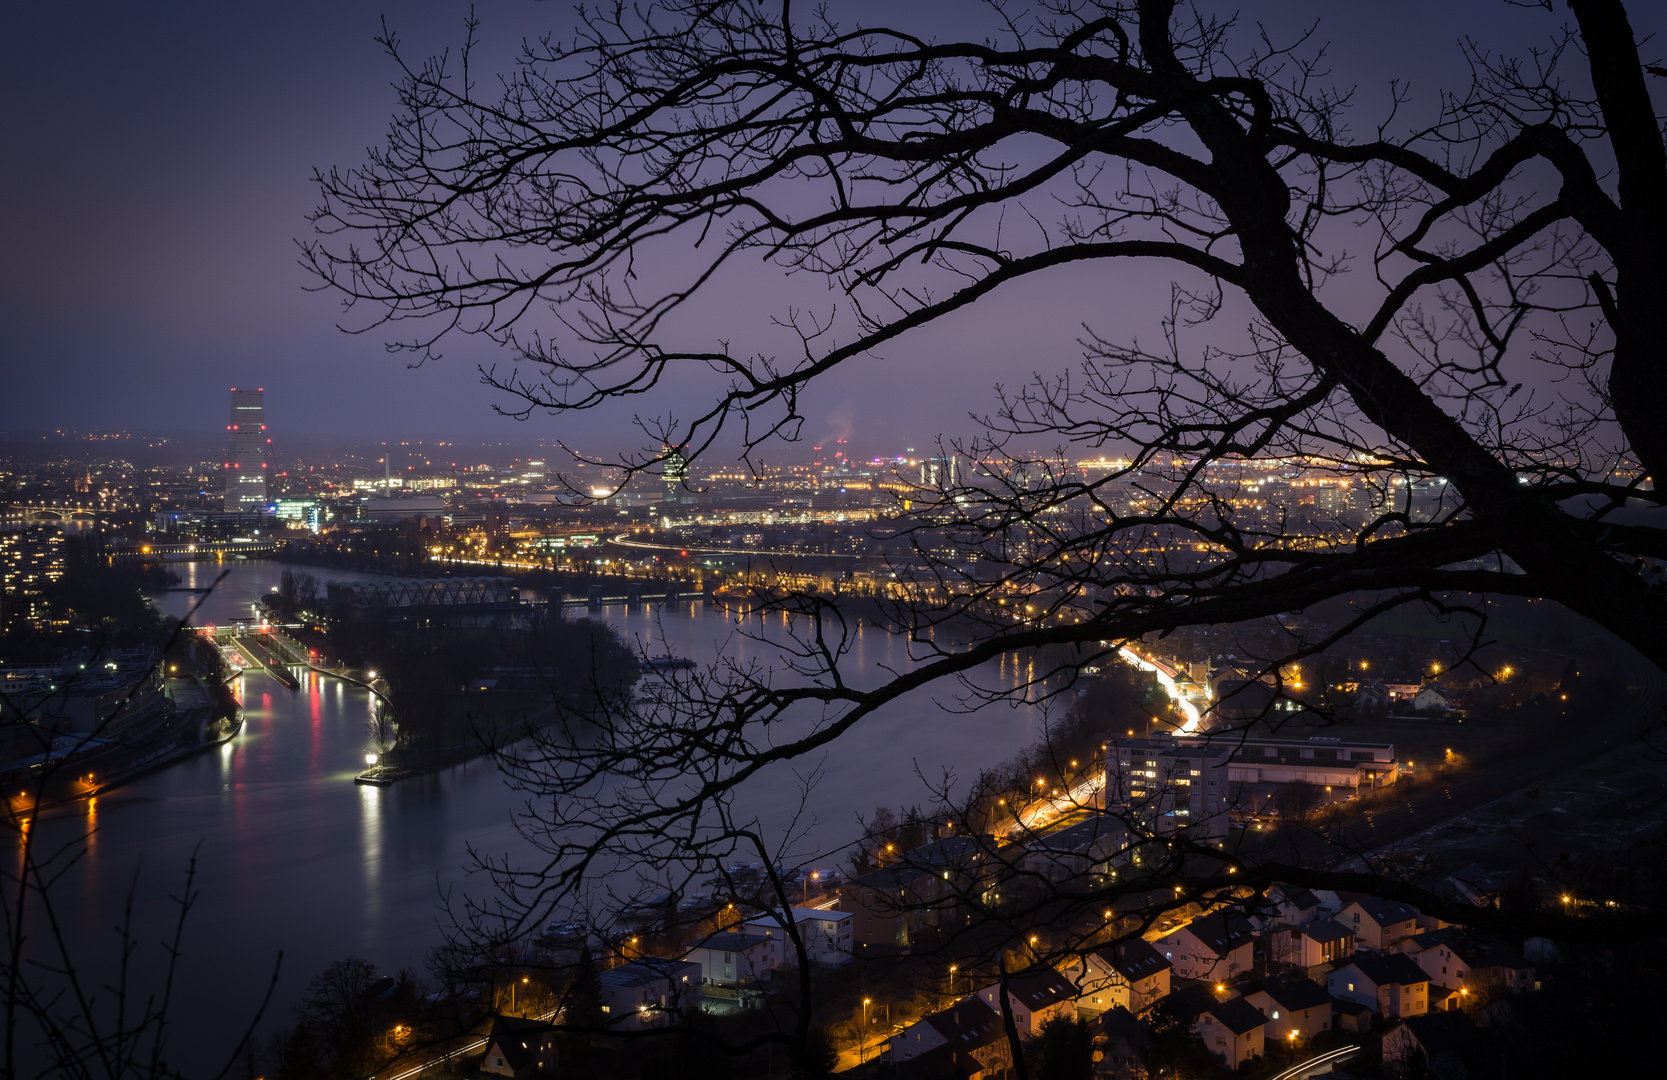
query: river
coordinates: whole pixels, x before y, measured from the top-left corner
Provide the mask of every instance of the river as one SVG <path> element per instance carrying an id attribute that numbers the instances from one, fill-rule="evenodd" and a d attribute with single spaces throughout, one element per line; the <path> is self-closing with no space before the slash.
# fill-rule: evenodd
<path id="1" fill-rule="evenodd" d="M 48 813 L 37 824 L 37 843 L 86 843 L 86 855 L 58 884 L 53 897 L 89 967 L 102 968 L 117 944 L 112 931 L 135 880 L 144 962 L 150 971 L 162 960 L 157 946 L 189 860 L 197 853 L 199 898 L 187 929 L 182 991 L 192 1031 L 202 1024 L 225 1030 L 252 1012 L 280 950 L 284 968 L 272 1015 L 280 1022 L 312 976 L 337 958 L 360 955 L 386 971 L 419 964 L 439 938 L 440 897 L 449 890 L 485 890 L 485 883 L 464 874 L 469 849 L 510 854 L 520 847 L 510 819 L 518 800 L 485 758 L 381 789 L 353 784 L 367 747 L 365 690 L 309 672 L 296 693 L 256 672 L 242 676 L 245 727 L 231 742 L 109 791 L 89 803 Z M 812 841 L 829 851 L 855 838 L 857 813 L 930 801 L 916 770 L 931 778 L 947 767 L 964 779 L 1014 754 L 1040 736 L 1041 719 L 1037 709 L 997 707 L 964 713 L 938 705 L 955 687 L 913 693 L 859 724 L 827 750 L 808 807 L 819 822 Z M 610 605 L 599 615 L 653 655 L 670 653 L 706 664 L 720 654 L 772 660 L 770 645 L 740 637 L 724 612 L 688 604 L 663 610 L 649 604 L 638 611 Z M 279 583 L 284 563 L 235 562 L 192 620 L 203 625 L 250 614 L 253 601 Z M 770 828 L 797 805 L 807 763 L 776 765 L 750 780 L 741 801 Z M 849 662 L 858 686 L 908 666 L 904 642 L 870 627 L 858 630 Z M 176 566 L 187 588 L 210 585 L 223 567 L 207 561 Z M 158 602 L 169 615 L 185 615 L 199 595 L 172 591 Z M 1022 673 L 994 666 L 980 680 L 1009 685 Z M 313 568 L 321 580 L 366 580 L 370 575 Z M 183 1055 L 204 1060 L 213 1046 L 194 1042 Z"/>

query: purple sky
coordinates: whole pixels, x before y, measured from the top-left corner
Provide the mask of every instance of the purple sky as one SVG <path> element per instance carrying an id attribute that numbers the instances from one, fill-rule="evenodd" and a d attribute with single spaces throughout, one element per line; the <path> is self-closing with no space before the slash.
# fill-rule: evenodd
<path id="1" fill-rule="evenodd" d="M 592 446 L 629 442 L 628 411 L 516 425 L 491 413 L 492 394 L 477 383 L 473 362 L 493 359 L 484 342 L 453 341 L 444 362 L 413 371 L 372 337 L 347 337 L 334 329 L 335 301 L 305 292 L 293 245 L 315 196 L 306 179 L 312 166 L 355 164 L 382 133 L 393 104 L 393 68 L 374 43 L 381 6 L 338 0 L 330 3 L 11 4 L 0 15 L 0 81 L 8 105 L 0 119 L 0 191 L 7 209 L 0 287 L 0 365 L 7 408 L 0 429 L 91 427 L 214 431 L 221 422 L 230 385 L 265 385 L 273 430 L 306 437 L 563 438 Z M 822 384 L 808 403 L 811 440 L 847 433 L 866 451 L 920 443 L 940 431 L 966 431 L 966 412 L 989 408 L 991 385 L 1072 365 L 1079 324 L 1155 337 L 1149 314 L 1167 294 L 1167 272 L 1150 265 L 1069 270 L 998 294 L 954 323 L 919 333 Z M 1338 82 L 1358 84 L 1371 100 L 1390 76 L 1409 78 L 1427 110 L 1437 85 L 1459 83 L 1457 39 L 1467 32 L 1513 49 L 1542 38 L 1561 19 L 1484 0 L 1465 3 L 1253 5 L 1258 15 L 1286 27 L 1323 13 Z M 698 325 L 739 343 L 747 341 L 792 299 L 829 300 L 818 281 L 781 282 L 773 270 L 737 274 L 701 306 Z M 570 17 L 564 3 L 480 2 L 486 62 L 508 55 L 521 35 L 564 26 Z M 415 55 L 457 44 L 468 3 L 401 4 L 389 16 Z M 947 36 L 962 27 L 965 2 L 907 5 L 914 27 Z"/>

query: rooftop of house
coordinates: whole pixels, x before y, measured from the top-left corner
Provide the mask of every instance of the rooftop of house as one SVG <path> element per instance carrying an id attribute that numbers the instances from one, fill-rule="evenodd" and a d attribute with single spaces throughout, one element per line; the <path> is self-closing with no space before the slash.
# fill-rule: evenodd
<path id="1" fill-rule="evenodd" d="M 1454 954 L 1474 968 L 1502 967 L 1516 969 L 1532 967 L 1530 963 L 1514 945 L 1494 934 L 1474 931 L 1460 936 L 1450 946 Z"/>
<path id="2" fill-rule="evenodd" d="M 1248 920 L 1235 912 L 1218 911 L 1198 918 L 1175 932 L 1187 931 L 1203 945 L 1222 957 L 1252 940 L 1252 927 Z"/>
<path id="3" fill-rule="evenodd" d="M 961 1000 L 949 1008 L 925 1017 L 921 1022 L 929 1025 L 952 1046 L 961 1050 L 971 1050 L 1003 1037 L 1001 1015 L 975 995 Z"/>
<path id="4" fill-rule="evenodd" d="M 1186 1018 L 1195 1018 L 1206 1009 L 1216 1003 L 1215 995 L 1210 986 L 1198 982 L 1176 990 L 1162 999 L 1177 1015 Z"/>
<path id="5" fill-rule="evenodd" d="M 1128 1049 L 1139 1051 L 1150 1044 L 1152 1036 L 1150 1027 L 1126 1008 L 1119 1005 L 1103 1012 L 1097 1020 L 1098 1034 L 1113 1042 L 1122 1042 Z"/>
<path id="6" fill-rule="evenodd" d="M 1441 1011 L 1406 1018 L 1405 1026 L 1427 1055 L 1433 1057 L 1440 1054 L 1461 1053 L 1475 1039 L 1476 1028 L 1466 1013 L 1453 1011 Z"/>
<path id="7" fill-rule="evenodd" d="M 1140 938 L 1133 938 L 1099 950 L 1099 955 L 1116 971 L 1130 982 L 1138 982 L 1173 967 L 1172 963 L 1149 943 Z"/>
<path id="8" fill-rule="evenodd" d="M 539 1048 L 543 1035 L 551 1030 L 551 1023 L 531 1018 L 509 1017 L 495 1017 L 492 1024 L 489 1046 L 496 1047 L 508 1067 L 517 1072 L 536 1065 Z"/>
<path id="9" fill-rule="evenodd" d="M 1355 937 L 1355 930 L 1331 919 L 1319 919 L 1298 927 L 1306 937 L 1323 944 Z"/>
<path id="10" fill-rule="evenodd" d="M 1421 967 L 1409 955 L 1398 953 L 1385 954 L 1356 954 L 1339 963 L 1334 970 L 1339 970 L 1351 965 L 1376 986 L 1391 985 L 1407 986 L 1431 981 Z"/>
<path id="11" fill-rule="evenodd" d="M 981 1074 L 984 1070 L 982 1064 L 959 1048 L 944 1043 L 905 1061 L 894 1061 L 886 1068 L 886 1075 L 901 1080 L 963 1080 Z"/>
<path id="12" fill-rule="evenodd" d="M 1416 950 L 1407 950 L 1419 952 L 1445 945 L 1450 947 L 1461 939 L 1464 933 L 1463 929 L 1459 927 L 1445 927 L 1423 932 L 1414 936 L 1407 940 L 1416 946 Z"/>
<path id="13" fill-rule="evenodd" d="M 1282 902 L 1302 911 L 1312 910 L 1321 906 L 1319 898 L 1311 891 L 1305 888 L 1295 888 L 1281 892 Z"/>
<path id="14" fill-rule="evenodd" d="M 1285 1010 L 1293 1011 L 1330 1005 L 1332 998 L 1327 990 L 1311 979 L 1269 976 L 1245 988 L 1246 997 L 1258 991 L 1268 994 L 1270 999 Z"/>
<path id="15" fill-rule="evenodd" d="M 1267 1022 L 1267 1015 L 1240 996 L 1223 1001 L 1215 1002 L 1204 1009 L 1201 1015 L 1208 1015 L 1237 1035 L 1244 1034 L 1261 1026 Z"/>
<path id="16" fill-rule="evenodd" d="M 1009 977 L 1008 990 L 1011 997 L 1033 1013 L 1065 1000 L 1074 1000 L 1077 996 L 1077 988 L 1058 971 L 1050 968 L 1041 971 Z"/>
<path id="17" fill-rule="evenodd" d="M 1351 906 L 1356 907 L 1380 927 L 1417 919 L 1418 911 L 1406 904 L 1377 897 L 1364 897 L 1354 901 Z"/>

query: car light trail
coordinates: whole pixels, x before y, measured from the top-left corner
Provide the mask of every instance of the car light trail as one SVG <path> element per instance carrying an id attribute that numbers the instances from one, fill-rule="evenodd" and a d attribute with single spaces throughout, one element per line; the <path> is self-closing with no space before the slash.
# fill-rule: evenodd
<path id="1" fill-rule="evenodd" d="M 1186 719 L 1176 730 L 1180 733 L 1197 732 L 1201 723 L 1201 716 L 1196 705 L 1181 692 L 1176 681 L 1177 671 L 1158 661 L 1141 655 L 1127 645 L 1119 647 L 1119 654 L 1125 661 L 1154 674 L 1177 708 L 1182 712 Z"/>

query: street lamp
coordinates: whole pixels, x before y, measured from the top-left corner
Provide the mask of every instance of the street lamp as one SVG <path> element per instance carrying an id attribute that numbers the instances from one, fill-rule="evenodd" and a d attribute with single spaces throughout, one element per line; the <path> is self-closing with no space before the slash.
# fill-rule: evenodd
<path id="1" fill-rule="evenodd" d="M 512 1000 L 511 1013 L 516 1013 L 517 986 L 513 981 L 511 985 L 512 993 Z M 521 979 L 521 984 L 525 985 L 528 981 L 527 976 Z"/>
<path id="2" fill-rule="evenodd" d="M 866 1047 L 869 1036 L 868 1027 L 868 1010 L 872 1000 L 865 996 L 862 1000 L 863 1010 L 863 1021 L 862 1038 L 859 1047 L 859 1063 L 866 1061 Z"/>
<path id="3" fill-rule="evenodd" d="M 948 967 L 950 986 L 950 995 L 953 999 L 954 993 L 954 987 L 955 975 L 958 969 L 957 965 L 952 964 Z"/>

